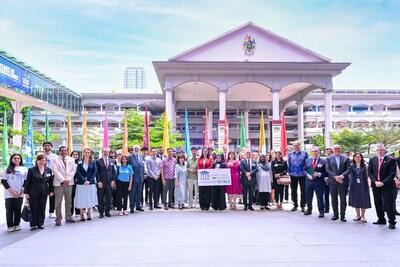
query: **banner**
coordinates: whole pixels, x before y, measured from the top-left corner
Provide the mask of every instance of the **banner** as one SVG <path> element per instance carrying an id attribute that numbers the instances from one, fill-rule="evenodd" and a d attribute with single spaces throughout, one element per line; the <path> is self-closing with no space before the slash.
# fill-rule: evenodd
<path id="1" fill-rule="evenodd" d="M 218 169 L 198 169 L 198 185 L 201 186 L 226 186 L 231 185 L 231 173 L 229 168 L 220 169 L 216 168 Z"/>
<path id="2" fill-rule="evenodd" d="M 3 133 L 2 140 L 3 138 L 2 145 L 2 157 L 3 167 L 5 168 L 9 164 L 8 159 L 8 135 L 7 116 L 7 112 L 8 111 L 4 110 L 3 119 Z"/>
<path id="3" fill-rule="evenodd" d="M 34 158 L 34 150 L 33 131 L 32 112 L 31 108 L 28 112 L 28 130 L 26 138 L 25 147 L 25 152 L 26 156 L 24 164 L 28 168 L 33 166 Z"/>

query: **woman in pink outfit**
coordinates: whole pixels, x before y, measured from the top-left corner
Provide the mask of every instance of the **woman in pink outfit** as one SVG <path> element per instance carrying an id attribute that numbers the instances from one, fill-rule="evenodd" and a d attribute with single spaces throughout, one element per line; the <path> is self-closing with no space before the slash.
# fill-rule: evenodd
<path id="1" fill-rule="evenodd" d="M 235 157 L 235 153 L 233 152 L 229 152 L 228 154 L 228 158 L 226 162 L 226 168 L 230 168 L 231 174 L 231 185 L 226 187 L 226 193 L 228 194 L 228 198 L 230 205 L 229 209 L 234 210 L 236 210 L 236 198 L 243 193 L 242 192 L 240 177 L 240 163 Z"/>

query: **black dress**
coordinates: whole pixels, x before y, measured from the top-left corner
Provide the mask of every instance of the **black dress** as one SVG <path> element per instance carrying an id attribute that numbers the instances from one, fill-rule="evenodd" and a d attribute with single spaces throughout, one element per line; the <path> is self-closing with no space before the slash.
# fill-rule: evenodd
<path id="1" fill-rule="evenodd" d="M 211 198 L 212 208 L 215 210 L 225 210 L 226 208 L 225 188 L 225 186 L 212 186 L 211 193 Z M 213 168 L 225 168 L 225 164 L 223 162 L 217 163 L 218 162 L 214 163 Z"/>
<path id="2" fill-rule="evenodd" d="M 350 178 L 349 201 L 349 205 L 355 208 L 361 208 L 366 209 L 371 207 L 369 188 L 368 182 L 367 169 L 365 165 L 362 167 L 358 168 L 354 165 L 352 165 L 350 174 Z"/>

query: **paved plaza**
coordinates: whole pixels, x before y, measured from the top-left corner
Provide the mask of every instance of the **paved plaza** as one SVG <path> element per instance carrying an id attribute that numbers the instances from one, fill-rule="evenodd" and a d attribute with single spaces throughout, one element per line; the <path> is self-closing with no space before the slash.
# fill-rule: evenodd
<path id="1" fill-rule="evenodd" d="M 147 211 L 121 217 L 117 216 L 101 219 L 96 218 L 90 222 L 80 222 L 56 228 L 51 220 L 46 220 L 45 230 L 30 231 L 27 223 L 23 223 L 23 231 L 10 234 L 5 232 L 6 226 L 1 224 L 0 243 L 0 266 L 163 266 L 347 266 L 399 266 L 398 254 L 400 247 L 400 230 L 388 230 L 386 226 L 376 226 L 371 223 L 375 218 L 374 210 L 370 209 L 367 214 L 368 224 L 355 223 L 350 220 L 354 217 L 353 209 L 348 209 L 348 223 L 330 221 L 331 214 L 320 220 L 315 212 L 312 216 L 305 216 L 298 212 L 289 211 L 290 205 L 286 204 L 285 211 L 243 211 L 203 212 L 196 210 Z"/>

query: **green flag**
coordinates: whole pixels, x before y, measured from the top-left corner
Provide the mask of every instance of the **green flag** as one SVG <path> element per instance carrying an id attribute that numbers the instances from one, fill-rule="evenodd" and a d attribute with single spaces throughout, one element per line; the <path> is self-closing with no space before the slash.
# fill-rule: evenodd
<path id="1" fill-rule="evenodd" d="M 48 113 L 46 110 L 45 119 L 45 141 L 48 141 L 46 142 L 50 141 L 50 130 L 48 117 Z"/>
<path id="2" fill-rule="evenodd" d="M 8 164 L 8 138 L 7 119 L 7 112 L 8 111 L 4 110 L 3 123 L 3 129 L 2 152 L 2 159 L 3 167 L 6 167 Z"/>
<path id="3" fill-rule="evenodd" d="M 242 114 L 240 122 L 240 148 L 243 149 L 246 147 L 246 132 L 244 122 L 244 118 Z"/>

